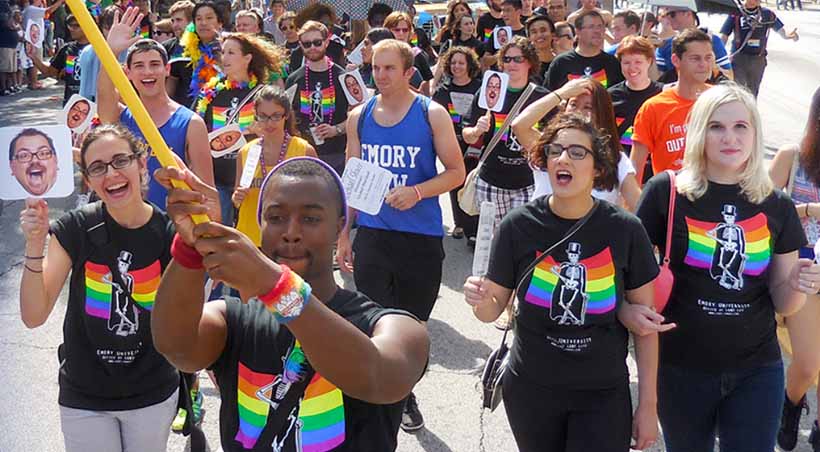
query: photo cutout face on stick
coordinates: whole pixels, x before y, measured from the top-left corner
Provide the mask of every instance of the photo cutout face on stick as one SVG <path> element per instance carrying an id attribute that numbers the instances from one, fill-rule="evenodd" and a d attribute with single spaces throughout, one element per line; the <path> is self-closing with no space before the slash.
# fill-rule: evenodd
<path id="1" fill-rule="evenodd" d="M 96 104 L 93 102 L 75 93 L 68 101 L 58 117 L 59 122 L 67 125 L 70 130 L 77 134 L 83 133 L 90 125 L 93 118 L 96 114 Z"/>
<path id="2" fill-rule="evenodd" d="M 496 27 L 493 32 L 494 42 L 494 48 L 497 50 L 509 42 L 509 41 L 513 35 L 512 32 L 512 28 L 509 26 L 505 26 L 501 27 Z"/>
<path id="3" fill-rule="evenodd" d="M 42 44 L 44 39 L 44 23 L 43 18 L 39 20 L 33 20 L 29 21 L 25 31 L 25 40 L 34 46 L 38 48 L 42 48 Z"/>
<path id="4" fill-rule="evenodd" d="M 339 79 L 346 97 L 350 106 L 358 105 L 369 99 L 370 94 L 365 85 L 362 77 L 358 69 L 339 75 Z"/>
<path id="5" fill-rule="evenodd" d="M 212 156 L 217 158 L 237 151 L 247 143 L 238 124 L 233 124 L 224 127 L 210 133 L 208 137 Z"/>
<path id="6" fill-rule="evenodd" d="M 8 151 L 8 175 L 0 180 L 0 199 L 9 200 L 24 199 L 30 197 L 59 198 L 68 196 L 72 193 L 74 185 L 73 175 L 71 134 L 67 126 L 36 126 L 32 127 L 10 127 L 0 128 L 0 146 Z"/>
<path id="7" fill-rule="evenodd" d="M 478 105 L 481 108 L 495 112 L 501 112 L 504 106 L 509 79 L 508 75 L 504 73 L 495 71 L 486 71 L 483 78 Z"/>

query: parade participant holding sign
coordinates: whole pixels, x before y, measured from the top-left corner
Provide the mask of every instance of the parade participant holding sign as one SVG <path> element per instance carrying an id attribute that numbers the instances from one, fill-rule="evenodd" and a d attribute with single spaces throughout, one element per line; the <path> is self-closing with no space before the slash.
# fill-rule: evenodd
<path id="1" fill-rule="evenodd" d="M 339 65 L 334 63 L 326 54 L 329 38 L 327 26 L 315 21 L 307 21 L 299 31 L 299 39 L 306 61 L 304 65 L 289 76 L 286 85 L 290 87 L 296 85 L 296 94 L 293 99 L 293 105 L 298 127 L 303 137 L 307 137 L 313 145 L 321 159 L 332 166 L 339 174 L 343 173 L 345 158 L 345 122 L 347 118 L 348 102 L 338 78 L 344 71 Z"/>
<path id="2" fill-rule="evenodd" d="M 247 129 L 252 123 L 254 118 L 253 97 L 261 85 L 269 78 L 271 73 L 280 71 L 282 58 L 278 48 L 256 36 L 240 33 L 233 33 L 225 36 L 222 41 L 222 73 L 209 80 L 200 91 L 196 104 L 196 111 L 205 121 L 209 133 L 234 123 L 239 125 L 240 131 L 250 133 Z M 220 195 L 222 223 L 233 226 L 234 210 L 231 199 L 236 183 L 236 152 L 213 158 L 214 181 Z"/>
<path id="3" fill-rule="evenodd" d="M 651 244 L 640 222 L 633 216 L 606 201 L 596 201 L 592 196 L 593 188 L 603 189 L 616 183 L 617 164 L 605 147 L 605 139 L 588 120 L 577 114 L 562 114 L 551 122 L 529 156 L 535 166 L 547 168 L 554 192 L 512 211 L 502 222 L 494 236 L 488 274 L 468 278 L 464 285 L 464 297 L 478 319 L 486 323 L 496 320 L 505 310 L 516 288 L 518 301 L 514 341 L 509 354 L 510 362 L 502 380 L 505 411 L 520 452 L 551 451 L 586 451 L 629 452 L 631 435 L 635 441 L 632 448 L 640 450 L 652 446 L 658 434 L 656 382 L 658 355 L 657 334 L 635 337 L 639 401 L 633 420 L 627 364 L 629 332 L 618 321 L 616 313 L 623 304 L 653 305 L 653 280 L 659 272 Z M 583 217 L 587 222 L 535 266 L 534 271 L 526 271 L 533 261 L 559 240 Z M 611 240 L 612 231 L 618 231 L 619 241 Z"/>
<path id="4" fill-rule="evenodd" d="M 296 129 L 292 106 L 285 92 L 278 87 L 264 86 L 256 93 L 254 101 L 254 122 L 251 129 L 261 137 L 246 144 L 239 152 L 236 168 L 236 180 L 237 184 L 232 196 L 233 205 L 238 209 L 237 223 L 236 228 L 250 238 L 257 247 L 261 245 L 260 229 L 256 217 L 258 209 L 259 191 L 263 181 L 272 168 L 287 159 L 306 155 L 316 157 L 316 151 L 307 141 L 299 137 Z M 245 172 L 251 173 L 250 185 L 243 185 Z M 246 168 L 249 160 L 258 162 L 250 170 Z M 254 147 L 260 148 L 253 157 Z"/>
<path id="5" fill-rule="evenodd" d="M 221 401 L 219 424 L 222 449 L 227 452 L 246 451 L 347 450 L 361 452 L 395 451 L 402 400 L 423 373 L 429 352 L 429 340 L 420 322 L 404 311 L 382 308 L 362 293 L 343 290 L 336 285 L 333 273 L 333 247 L 347 220 L 345 197 L 338 177 L 329 166 L 317 159 L 302 157 L 285 161 L 270 172 L 261 186 L 257 219 L 263 233 L 261 250 L 240 232 L 213 222 L 193 226 L 189 214 L 206 212 L 193 202 L 212 195 L 214 188 L 206 186 L 187 170 L 161 169 L 156 176 L 168 187 L 170 177 L 186 181 L 195 191 L 172 189 L 169 196 L 169 213 L 176 222 L 178 234 L 170 251 L 174 258 L 159 287 L 153 325 L 157 348 L 179 368 L 191 372 L 209 367 L 215 374 Z M 230 298 L 203 304 L 205 272 L 237 289 L 242 299 Z"/>
<path id="6" fill-rule="evenodd" d="M 477 202 L 492 201 L 496 206 L 494 225 L 496 228 L 508 211 L 529 201 L 534 189 L 532 172 L 529 168 L 524 150 L 512 130 L 502 131 L 502 137 L 494 149 L 483 152 L 493 152 L 482 165 L 476 185 Z M 517 101 L 528 84 L 530 77 L 536 74 L 540 65 L 535 49 L 525 38 L 517 36 L 498 52 L 498 63 L 502 70 L 509 75 L 509 83 L 503 108 L 498 113 L 479 108 L 478 95 L 474 101 L 463 130 L 463 137 L 466 143 L 478 147 L 487 146 L 504 122 L 513 106 Z M 538 86 L 524 103 L 522 109 L 546 95 L 549 91 Z"/>
<path id="7" fill-rule="evenodd" d="M 207 143 L 207 132 L 204 122 L 190 110 L 174 102 L 167 94 L 164 83 L 168 73 L 168 60 L 164 48 L 155 41 L 134 36 L 141 20 L 137 8 L 128 8 L 121 18 L 117 12 L 106 42 L 115 55 L 127 51 L 125 73 L 135 88 L 142 102 L 169 148 L 189 165 L 195 173 L 205 180 L 213 181 L 213 169 Z M 119 95 L 106 71 L 100 70 L 97 83 L 97 111 L 102 123 L 120 123 L 135 135 L 142 143 L 143 151 L 150 151 L 130 109 L 121 104 Z M 148 190 L 146 199 L 159 207 L 164 207 L 167 193 L 164 188 L 152 181 L 148 181 Z M 146 152 L 149 173 L 160 167 L 159 160 Z"/>
<path id="8" fill-rule="evenodd" d="M 438 87 L 432 99 L 447 109 L 452 121 L 464 159 L 465 169 L 468 172 L 474 169 L 478 162 L 478 154 L 468 152 L 469 147 L 463 139 L 462 134 L 463 122 L 468 113 L 473 100 L 481 85 L 481 71 L 477 55 L 471 49 L 464 47 L 452 47 L 440 57 L 440 64 L 449 82 Z M 461 238 L 466 235 L 469 245 L 474 246 L 476 238 L 478 223 L 478 216 L 468 216 L 458 205 L 458 191 L 462 185 L 450 191 L 450 197 L 455 227 L 452 232 L 453 238 Z"/>
<path id="9" fill-rule="evenodd" d="M 802 309 L 807 294 L 815 294 L 820 286 L 820 266 L 807 259 L 798 259 L 798 250 L 807 243 L 795 207 L 785 194 L 775 190 L 766 171 L 762 125 L 752 94 L 731 82 L 706 90 L 695 102 L 689 115 L 683 170 L 675 177 L 674 218 L 669 226 L 670 178 L 667 172 L 653 177 L 646 185 L 637 212 L 653 244 L 664 251 L 668 227 L 673 227 L 670 262 L 675 284 L 663 315 L 680 326 L 661 336 L 658 396 L 658 406 L 667 452 L 714 450 L 715 436 L 719 436 L 721 448 L 740 451 L 773 451 L 784 402 L 784 373 L 776 333 L 775 312 L 788 316 Z"/>
<path id="10" fill-rule="evenodd" d="M 79 93 L 81 72 L 78 59 L 81 51 L 89 42 L 73 15 L 69 15 L 66 19 L 66 25 L 71 35 L 72 40 L 61 47 L 49 65 L 44 64 L 39 54 L 31 44 L 26 43 L 26 54 L 31 60 L 37 69 L 45 75 L 65 82 L 63 106 L 72 95 Z"/>
<path id="11" fill-rule="evenodd" d="M 136 138 L 120 126 L 102 126 L 89 133 L 81 147 L 80 164 L 85 180 L 102 200 L 67 213 L 49 227 L 49 208 L 44 200 L 29 199 L 21 215 L 21 227 L 26 240 L 24 269 L 20 286 L 20 315 L 27 328 L 37 328 L 47 320 L 70 273 L 67 309 L 63 325 L 64 337 L 60 347 L 59 398 L 61 425 L 67 452 L 138 450 L 165 450 L 172 420 L 177 410 L 179 373 L 154 349 L 151 328 L 151 315 L 161 275 L 171 258 L 169 251 L 173 234 L 173 225 L 164 213 L 142 199 L 140 186 L 145 169 L 145 159 Z M 43 253 L 49 231 L 48 251 Z"/>
<path id="12" fill-rule="evenodd" d="M 443 248 L 443 222 L 438 196 L 451 190 L 462 183 L 465 176 L 463 163 L 452 122 L 444 107 L 414 93 L 409 86 L 413 65 L 413 52 L 408 44 L 388 38 L 374 46 L 373 62 L 374 76 L 380 94 L 352 111 L 349 120 L 347 158 L 359 158 L 393 172 L 391 187 L 378 214 L 374 215 L 358 212 L 357 221 L 359 226 L 352 248 L 350 240 L 350 224 L 357 212 L 350 210 L 351 219 L 339 237 L 337 259 L 342 270 L 352 272 L 358 289 L 384 306 L 405 309 L 423 321 L 427 321 L 437 298 L 442 276 Z M 411 394 L 406 404 L 401 427 L 406 431 L 414 431 L 423 427 L 423 419 L 416 403 L 415 396 Z M 441 174 L 436 171 L 436 157 L 440 160 L 445 169 Z"/>

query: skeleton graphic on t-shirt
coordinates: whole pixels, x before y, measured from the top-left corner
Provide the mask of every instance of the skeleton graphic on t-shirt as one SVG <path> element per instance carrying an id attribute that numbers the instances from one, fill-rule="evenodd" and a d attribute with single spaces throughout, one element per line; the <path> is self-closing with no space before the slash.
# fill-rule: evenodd
<path id="1" fill-rule="evenodd" d="M 322 86 L 320 82 L 317 82 L 313 91 L 311 95 L 311 117 L 310 124 L 315 125 L 320 124 L 324 122 L 323 112 L 322 105 L 323 96 L 322 91 Z"/>
<path id="2" fill-rule="evenodd" d="M 720 247 L 715 252 L 712 259 L 710 274 L 713 279 L 718 281 L 720 286 L 728 290 L 741 290 L 743 286 L 743 273 L 747 256 L 745 252 L 746 240 L 744 230 L 736 222 L 737 211 L 736 206 L 727 204 L 723 206 L 722 213 L 725 221 L 719 224 L 713 229 L 706 232 L 707 236 L 715 240 Z"/>
<path id="3" fill-rule="evenodd" d="M 580 263 L 581 245 L 575 242 L 569 242 L 567 250 L 567 256 L 570 262 L 563 262 L 558 266 L 554 266 L 550 269 L 558 278 L 552 297 L 552 304 L 550 310 L 550 318 L 557 321 L 559 325 L 584 325 L 585 316 L 589 297 L 586 292 L 587 274 L 586 266 Z"/>
<path id="4" fill-rule="evenodd" d="M 299 418 L 298 413 L 299 406 L 301 403 L 294 407 L 290 413 L 287 420 L 288 424 L 287 428 L 280 439 L 278 434 L 274 439 L 272 445 L 272 452 L 283 452 L 285 444 L 288 438 L 293 434 L 295 442 L 295 452 L 302 452 L 301 436 L 302 422 Z"/>
<path id="5" fill-rule="evenodd" d="M 121 251 L 117 260 L 117 268 L 121 284 L 109 273 L 103 276 L 102 281 L 112 286 L 110 309 L 108 324 L 109 331 L 114 331 L 117 336 L 126 336 L 136 334 L 139 327 L 139 312 L 131 297 L 133 292 L 134 284 L 134 278 L 128 271 L 131 265 L 133 256 L 129 251 Z"/>

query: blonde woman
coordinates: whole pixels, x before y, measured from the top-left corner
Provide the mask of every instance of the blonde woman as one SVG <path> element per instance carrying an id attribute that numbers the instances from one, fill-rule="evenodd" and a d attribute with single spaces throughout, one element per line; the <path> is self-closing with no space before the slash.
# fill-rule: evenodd
<path id="1" fill-rule="evenodd" d="M 814 246 L 818 240 L 820 211 L 820 159 L 818 155 L 820 139 L 820 88 L 814 94 L 803 139 L 799 146 L 785 146 L 779 150 L 771 165 L 770 174 L 775 186 L 783 188 L 792 185 L 790 194 L 802 223 L 809 244 L 800 250 L 800 256 L 815 260 Z M 806 393 L 820 372 L 820 330 L 816 327 L 820 316 L 820 296 L 810 295 L 806 304 L 797 314 L 788 318 L 786 322 L 792 349 L 793 358 L 787 370 L 786 392 L 777 444 L 784 450 L 793 450 L 797 443 L 799 422 L 803 409 L 807 408 Z M 820 450 L 820 429 L 815 419 L 809 439 L 814 450 Z M 793 173 L 795 180 L 789 181 Z M 791 170 L 796 164 L 795 173 Z"/>
<path id="2" fill-rule="evenodd" d="M 661 335 L 658 398 L 659 413 L 668 452 L 713 450 L 716 434 L 722 451 L 771 451 L 774 447 L 783 403 L 784 383 L 783 366 L 775 333 L 775 314 L 792 315 L 804 305 L 807 293 L 816 293 L 820 285 L 820 267 L 805 259 L 798 259 L 798 250 L 807 242 L 791 199 L 775 189 L 765 169 L 761 123 L 753 95 L 736 84 L 715 86 L 699 96 L 690 113 L 683 167 L 676 179 L 676 195 L 670 260 L 675 282 L 664 316 L 678 327 Z M 655 247 L 665 249 L 670 180 L 665 172 L 648 181 L 636 212 Z M 621 318 L 632 330 L 640 329 L 623 314 Z M 642 310 L 627 305 L 624 310 Z"/>

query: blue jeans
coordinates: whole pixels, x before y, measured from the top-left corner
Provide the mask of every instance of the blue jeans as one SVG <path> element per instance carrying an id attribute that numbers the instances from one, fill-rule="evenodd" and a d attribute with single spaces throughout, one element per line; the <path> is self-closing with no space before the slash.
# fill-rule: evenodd
<path id="1" fill-rule="evenodd" d="M 663 366 L 659 369 L 658 386 L 658 408 L 667 452 L 694 452 L 714 450 L 715 436 L 720 437 L 720 452 L 771 452 L 774 448 L 784 400 L 784 372 L 782 363 L 778 363 L 742 371 L 712 374 L 671 366 Z"/>
<path id="2" fill-rule="evenodd" d="M 219 199 L 222 219 L 221 223 L 225 225 L 233 227 L 234 225 L 234 216 L 235 208 L 231 199 L 235 188 L 231 186 L 217 185 L 217 189 L 219 194 Z"/>

